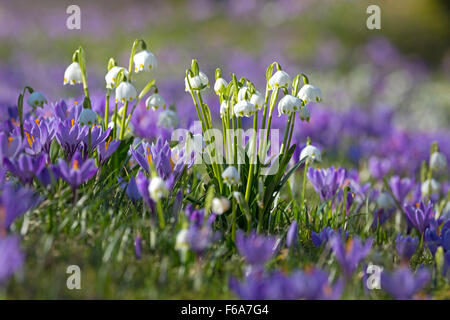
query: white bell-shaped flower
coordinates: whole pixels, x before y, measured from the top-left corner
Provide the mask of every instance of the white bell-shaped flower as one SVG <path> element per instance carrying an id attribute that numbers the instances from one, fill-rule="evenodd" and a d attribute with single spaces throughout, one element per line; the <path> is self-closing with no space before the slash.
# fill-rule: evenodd
<path id="1" fill-rule="evenodd" d="M 213 198 L 211 205 L 211 211 L 218 215 L 222 215 L 224 213 L 229 210 L 230 206 L 230 202 L 227 198 L 223 197 L 219 197 L 221 198 Z"/>
<path id="2" fill-rule="evenodd" d="M 298 113 L 299 113 L 299 116 L 302 121 L 306 121 L 309 122 L 310 118 L 310 110 L 308 106 L 305 106 L 301 108 Z"/>
<path id="3" fill-rule="evenodd" d="M 264 97 L 259 92 L 255 92 L 251 97 L 250 99 L 250 103 L 254 104 L 256 109 L 259 110 L 263 107 L 265 100 L 264 102 Z"/>
<path id="4" fill-rule="evenodd" d="M 248 87 L 246 86 L 244 86 L 240 88 L 238 92 L 238 101 L 249 100 L 250 97 L 249 96 L 247 93 L 248 91 Z"/>
<path id="5" fill-rule="evenodd" d="M 241 183 L 240 176 L 238 170 L 233 166 L 229 166 L 223 171 L 222 176 L 222 177 L 226 184 L 230 186 L 237 185 Z"/>
<path id="6" fill-rule="evenodd" d="M 291 84 L 291 79 L 290 77 L 285 71 L 279 70 L 269 79 L 268 85 L 269 89 L 273 90 L 277 88 L 289 88 Z"/>
<path id="7" fill-rule="evenodd" d="M 306 84 L 299 90 L 298 97 L 299 98 L 305 102 L 305 104 L 311 102 L 321 102 L 322 100 L 322 94 L 321 89 L 315 86 L 308 84 Z"/>
<path id="8" fill-rule="evenodd" d="M 68 66 L 65 71 L 64 76 L 64 85 L 68 84 L 73 85 L 77 84 L 78 83 L 82 83 L 82 73 L 81 68 L 78 62 L 74 62 Z"/>
<path id="9" fill-rule="evenodd" d="M 203 90 L 209 87 L 209 80 L 208 78 L 201 70 L 197 76 L 190 76 L 192 75 L 188 74 L 189 82 L 193 90 Z M 188 92 L 190 91 L 189 84 L 188 85 L 188 80 L 185 76 L 185 91 Z"/>
<path id="10" fill-rule="evenodd" d="M 134 86 L 130 83 L 125 81 L 122 81 L 117 87 L 115 91 L 115 96 L 116 96 L 115 100 L 118 104 L 118 102 L 124 103 L 127 101 L 132 101 L 132 100 L 137 98 L 137 91 Z"/>
<path id="11" fill-rule="evenodd" d="M 166 107 L 166 103 L 164 99 L 160 94 L 156 93 L 147 98 L 146 103 L 146 105 L 147 109 L 151 108 L 154 110 L 156 110 L 160 108 L 165 109 Z"/>
<path id="12" fill-rule="evenodd" d="M 433 152 L 430 157 L 430 167 L 431 167 L 433 171 L 439 172 L 443 171 L 446 167 L 447 165 L 447 161 L 445 155 L 439 152 Z"/>
<path id="13" fill-rule="evenodd" d="M 44 103 L 47 103 L 47 101 L 45 97 L 42 93 L 35 91 L 34 92 L 30 94 L 27 101 L 28 105 L 34 108 L 39 107 L 43 107 Z"/>
<path id="14" fill-rule="evenodd" d="M 224 94 L 226 89 L 228 85 L 228 83 L 222 78 L 218 78 L 215 83 L 214 88 L 214 90 L 217 95 L 222 94 Z"/>
<path id="15" fill-rule="evenodd" d="M 387 210 L 391 209 L 395 207 L 395 202 L 393 198 L 389 193 L 385 192 L 382 192 L 377 198 L 376 202 L 378 207 L 382 209 Z"/>
<path id="16" fill-rule="evenodd" d="M 163 127 L 168 129 L 172 129 L 176 127 L 178 123 L 178 117 L 176 113 L 172 110 L 169 109 L 164 111 L 159 114 L 158 122 L 158 126 Z"/>
<path id="17" fill-rule="evenodd" d="M 306 158 L 306 159 L 310 161 L 315 161 L 320 162 L 322 161 L 321 154 L 321 150 L 316 147 L 312 145 L 307 145 L 307 146 L 303 148 L 300 154 L 299 161 L 301 161 Z"/>
<path id="18" fill-rule="evenodd" d="M 421 192 L 422 196 L 428 196 L 432 194 L 435 194 L 440 192 L 441 186 L 439 182 L 434 179 L 428 179 L 422 183 L 421 188 Z"/>
<path id="19" fill-rule="evenodd" d="M 148 189 L 150 196 L 154 201 L 158 201 L 169 196 L 169 191 L 166 184 L 162 178 L 158 177 L 153 177 L 155 178 L 152 178 L 148 187 Z"/>
<path id="20" fill-rule="evenodd" d="M 116 83 L 117 74 L 122 70 L 123 70 L 125 76 L 128 77 L 128 72 L 126 69 L 122 67 L 115 66 L 111 68 L 105 76 L 106 88 L 109 89 L 115 89 Z"/>
<path id="21" fill-rule="evenodd" d="M 222 101 L 220 108 L 220 116 L 223 117 L 226 113 L 228 109 L 228 102 L 224 100 L 225 101 Z"/>
<path id="22" fill-rule="evenodd" d="M 290 114 L 293 112 L 295 112 L 300 109 L 302 105 L 302 101 L 298 98 L 291 95 L 286 95 L 280 100 L 278 104 L 278 108 L 279 116 L 281 116 L 281 114 Z"/>
<path id="23" fill-rule="evenodd" d="M 255 105 L 246 100 L 241 100 L 243 101 L 240 101 L 234 105 L 234 112 L 235 116 L 240 117 L 244 117 L 242 116 L 248 117 L 252 116 L 255 112 Z"/>
<path id="24" fill-rule="evenodd" d="M 143 71 L 148 71 L 157 67 L 157 60 L 154 54 L 148 50 L 144 50 L 134 55 L 133 60 L 135 67 L 135 72 L 137 73 Z"/>

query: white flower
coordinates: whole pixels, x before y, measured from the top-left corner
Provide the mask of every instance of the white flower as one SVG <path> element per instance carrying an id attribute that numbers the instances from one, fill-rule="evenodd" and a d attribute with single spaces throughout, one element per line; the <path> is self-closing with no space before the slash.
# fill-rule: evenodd
<path id="1" fill-rule="evenodd" d="M 425 181 L 424 181 L 422 185 L 421 186 L 421 190 L 422 196 L 426 196 L 430 195 L 430 190 L 432 195 L 440 192 L 440 190 L 441 186 L 439 182 L 434 179 L 429 179 Z"/>
<path id="2" fill-rule="evenodd" d="M 234 113 L 237 117 L 241 117 L 246 116 L 244 117 L 249 117 L 255 113 L 255 105 L 246 100 L 241 100 L 243 101 L 240 101 L 234 105 Z"/>
<path id="3" fill-rule="evenodd" d="M 228 102 L 224 100 L 225 101 L 222 101 L 220 108 L 220 113 L 221 117 L 223 117 L 228 109 Z"/>
<path id="4" fill-rule="evenodd" d="M 305 102 L 305 104 L 311 102 L 321 102 L 322 100 L 322 94 L 321 89 L 315 86 L 308 84 L 306 84 L 299 90 L 298 97 L 299 98 Z"/>
<path id="5" fill-rule="evenodd" d="M 169 191 L 163 179 L 159 177 L 155 177 L 151 179 L 148 189 L 150 196 L 154 201 L 158 201 L 169 196 Z"/>
<path id="6" fill-rule="evenodd" d="M 163 127 L 168 129 L 177 127 L 178 121 L 177 113 L 172 110 L 169 109 L 164 111 L 159 114 L 158 125 L 159 126 Z"/>
<path id="7" fill-rule="evenodd" d="M 217 95 L 225 93 L 226 87 L 227 89 L 228 83 L 222 78 L 218 78 L 215 83 L 214 88 L 214 90 Z"/>
<path id="8" fill-rule="evenodd" d="M 183 229 L 179 231 L 176 238 L 175 249 L 180 250 L 185 250 L 189 249 L 189 244 L 187 240 L 188 234 L 188 229 Z"/>
<path id="9" fill-rule="evenodd" d="M 291 83 L 291 79 L 289 75 L 285 72 L 281 70 L 279 70 L 269 79 L 268 86 L 271 90 L 278 88 L 289 88 Z"/>
<path id="10" fill-rule="evenodd" d="M 120 83 L 116 89 L 115 94 L 116 98 L 115 99 L 116 103 L 119 102 L 124 103 L 127 101 L 132 101 L 132 100 L 137 98 L 137 92 L 135 88 L 131 83 L 124 81 Z"/>
<path id="11" fill-rule="evenodd" d="M 112 67 L 105 76 L 106 88 L 110 89 L 114 89 L 115 88 L 116 78 L 118 73 L 122 70 L 124 71 L 124 75 L 128 77 L 128 72 L 125 68 L 116 66 Z"/>
<path id="12" fill-rule="evenodd" d="M 255 92 L 251 97 L 250 99 L 250 103 L 254 104 L 256 109 L 259 110 L 263 107 L 265 100 L 264 102 L 264 98 L 259 92 Z"/>
<path id="13" fill-rule="evenodd" d="M 303 148 L 300 154 L 299 162 L 300 161 L 302 161 L 305 157 L 308 160 L 320 162 L 322 161 L 321 156 L 321 151 L 316 147 L 312 145 L 308 145 L 304 148 Z"/>
<path id="14" fill-rule="evenodd" d="M 209 87 L 209 81 L 208 77 L 204 73 L 200 71 L 198 76 L 194 76 L 188 75 L 189 79 L 189 82 L 193 90 L 203 90 Z M 188 85 L 188 80 L 185 76 L 185 91 L 188 92 L 190 91 L 189 84 Z"/>
<path id="15" fill-rule="evenodd" d="M 149 70 L 153 69 L 157 67 L 157 60 L 154 54 L 147 50 L 144 50 L 134 55 L 133 60 L 135 67 L 135 72 L 137 73 L 145 70 Z"/>
<path id="16" fill-rule="evenodd" d="M 82 125 L 86 125 L 90 126 L 96 123 L 98 114 L 91 109 L 87 108 L 83 108 L 83 109 L 79 117 L 78 122 Z"/>
<path id="17" fill-rule="evenodd" d="M 68 84 L 73 85 L 77 84 L 78 83 L 82 83 L 82 73 L 81 68 L 78 62 L 74 62 L 68 66 L 65 71 L 64 76 L 64 85 Z"/>
<path id="18" fill-rule="evenodd" d="M 300 109 L 302 105 L 302 101 L 298 98 L 291 95 L 286 95 L 280 100 L 278 104 L 278 108 L 279 116 L 281 116 L 281 114 L 290 114 L 291 112 L 295 112 Z"/>
<path id="19" fill-rule="evenodd" d="M 43 104 L 48 102 L 47 101 L 45 97 L 42 93 L 35 91 L 34 92 L 30 94 L 27 101 L 29 106 L 33 107 L 34 108 L 39 107 L 37 106 L 43 107 Z"/>
<path id="20" fill-rule="evenodd" d="M 227 198 L 223 197 L 219 197 L 221 198 L 213 198 L 211 205 L 212 212 L 216 213 L 216 214 L 220 215 L 229 210 L 230 206 L 230 202 Z"/>
<path id="21" fill-rule="evenodd" d="M 164 99 L 160 94 L 156 93 L 147 98 L 146 102 L 146 106 L 148 110 L 150 107 L 154 110 L 156 110 L 161 107 L 163 109 L 167 108 L 166 107 L 166 103 Z"/>
<path id="22" fill-rule="evenodd" d="M 249 97 L 246 98 L 246 93 L 247 95 L 248 87 L 246 86 L 244 86 L 240 88 L 238 92 L 238 101 L 248 100 Z"/>
<path id="23" fill-rule="evenodd" d="M 223 171 L 222 176 L 222 177 L 227 185 L 232 186 L 232 185 L 241 184 L 240 177 L 238 170 L 233 166 L 229 166 Z"/>
<path id="24" fill-rule="evenodd" d="M 430 157 L 430 167 L 431 167 L 433 171 L 439 172 L 444 170 L 446 167 L 447 163 L 445 155 L 439 152 L 433 152 Z"/>
<path id="25" fill-rule="evenodd" d="M 395 202 L 391 195 L 389 193 L 385 192 L 384 192 L 380 194 L 377 199 L 376 202 L 379 208 L 386 210 L 388 210 L 395 207 Z"/>
<path id="26" fill-rule="evenodd" d="M 308 106 L 303 106 L 299 111 L 300 120 L 309 122 L 310 118 L 310 110 Z"/>

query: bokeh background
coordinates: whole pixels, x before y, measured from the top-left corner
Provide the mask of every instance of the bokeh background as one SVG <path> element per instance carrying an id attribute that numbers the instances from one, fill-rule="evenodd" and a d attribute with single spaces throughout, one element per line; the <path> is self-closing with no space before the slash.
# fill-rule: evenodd
<path id="1" fill-rule="evenodd" d="M 13 104 L 22 88 L 26 85 L 44 93 L 49 101 L 75 98 L 81 94 L 80 88 L 62 87 L 63 72 L 78 45 L 82 45 L 87 53 L 88 77 L 91 91 L 101 99 L 104 95 L 104 78 L 109 57 L 113 57 L 122 65 L 127 66 L 130 47 L 135 38 L 144 38 L 159 60 L 159 66 L 153 73 L 166 101 L 175 104 L 183 122 L 194 117 L 189 95 L 185 94 L 183 76 L 193 57 L 199 59 L 200 67 L 213 81 L 215 67 L 221 67 L 226 75 L 232 72 L 250 79 L 262 89 L 266 67 L 276 59 L 291 76 L 301 72 L 309 75 L 313 83 L 321 87 L 324 94 L 324 104 L 330 111 L 369 112 L 368 122 L 381 110 L 391 110 L 390 121 L 401 127 L 435 132 L 448 128 L 450 123 L 450 6 L 447 0 L 356 1 L 350 0 L 201 0 L 179 1 L 23 1 L 11 1 L 1 0 L 0 5 L 0 102 Z M 75 3 L 81 7 L 81 30 L 67 30 L 66 25 L 66 7 Z M 371 3 L 381 6 L 381 30 L 368 30 L 366 26 L 366 9 Z M 217 112 L 219 108 L 211 90 L 210 107 Z M 142 75 L 136 79 L 142 85 L 149 79 Z"/>

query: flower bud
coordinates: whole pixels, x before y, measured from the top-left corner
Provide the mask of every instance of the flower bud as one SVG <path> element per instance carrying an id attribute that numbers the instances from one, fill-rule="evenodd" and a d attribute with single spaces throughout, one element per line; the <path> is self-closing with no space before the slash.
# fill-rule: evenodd
<path id="1" fill-rule="evenodd" d="M 240 184 L 241 182 L 239 173 L 237 169 L 233 166 L 229 166 L 223 171 L 222 176 L 222 177 L 227 185 L 231 186 Z"/>
<path id="2" fill-rule="evenodd" d="M 90 127 L 91 126 L 97 122 L 97 113 L 92 110 L 93 109 L 84 108 L 83 109 L 79 117 L 78 122 L 82 125 L 86 125 Z"/>
<path id="3" fill-rule="evenodd" d="M 158 201 L 169 196 L 169 191 L 163 179 L 159 177 L 155 177 L 151 179 L 148 189 L 150 196 L 154 201 Z"/>
<path id="4" fill-rule="evenodd" d="M 222 94 L 224 94 L 228 85 L 228 83 L 222 78 L 218 78 L 215 83 L 214 88 L 214 90 L 217 95 Z"/>
<path id="5" fill-rule="evenodd" d="M 445 155 L 439 152 L 433 152 L 430 157 L 430 167 L 431 167 L 433 171 L 439 172 L 444 170 L 446 167 L 447 163 Z"/>
<path id="6" fill-rule="evenodd" d="M 304 148 L 303 148 L 300 154 L 299 162 L 300 161 L 301 161 L 305 158 L 309 161 L 315 161 L 320 162 L 322 161 L 321 156 L 321 151 L 316 147 L 312 145 L 308 145 Z"/>
<path id="7" fill-rule="evenodd" d="M 227 198 L 223 197 L 219 197 L 221 198 L 213 198 L 211 205 L 212 212 L 218 215 L 222 215 L 224 213 L 229 210 L 230 206 L 230 202 Z"/>
<path id="8" fill-rule="evenodd" d="M 422 183 L 421 190 L 422 196 L 429 196 L 431 191 L 431 194 L 435 194 L 440 192 L 440 190 L 441 186 L 439 182 L 434 179 L 428 179 Z"/>
<path id="9" fill-rule="evenodd" d="M 291 79 L 289 75 L 285 72 L 281 70 L 279 70 L 269 79 L 268 86 L 270 90 L 273 90 L 277 88 L 289 88 L 291 83 Z"/>
<path id="10" fill-rule="evenodd" d="M 131 83 L 124 81 L 120 83 L 116 89 L 115 93 L 116 97 L 115 99 L 116 103 L 121 102 L 121 103 L 125 103 L 127 101 L 132 101 L 132 100 L 137 98 L 137 92 L 135 88 Z"/>
<path id="11" fill-rule="evenodd" d="M 117 75 L 122 69 L 125 76 L 128 77 L 128 71 L 124 68 L 115 66 L 111 68 L 105 76 L 106 88 L 109 89 L 115 89 L 116 85 L 116 81 Z"/>
<path id="12" fill-rule="evenodd" d="M 44 103 L 47 103 L 47 101 L 45 97 L 42 93 L 35 91 L 34 92 L 30 94 L 27 101 L 29 106 L 33 107 L 34 108 L 39 107 L 43 107 Z"/>

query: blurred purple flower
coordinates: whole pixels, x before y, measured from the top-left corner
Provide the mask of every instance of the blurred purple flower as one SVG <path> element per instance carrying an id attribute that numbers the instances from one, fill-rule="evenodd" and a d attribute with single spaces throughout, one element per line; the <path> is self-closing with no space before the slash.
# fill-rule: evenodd
<path id="1" fill-rule="evenodd" d="M 316 192 L 320 194 L 321 201 L 327 201 L 333 199 L 337 192 L 339 188 L 343 186 L 345 178 L 345 169 L 342 168 L 336 169 L 333 166 L 327 169 L 317 169 L 309 168 L 307 174 L 308 178 L 312 184 Z"/>
<path id="2" fill-rule="evenodd" d="M 0 283 L 4 282 L 10 277 L 19 269 L 23 266 L 25 258 L 23 253 L 20 248 L 20 238 L 17 236 L 8 236 L 4 238 L 0 238 Z"/>
<path id="3" fill-rule="evenodd" d="M 420 234 L 423 234 L 430 224 L 434 218 L 433 204 L 429 201 L 427 205 L 422 201 L 414 205 L 405 205 L 404 208 L 407 220 L 410 225 L 418 230 Z"/>
<path id="4" fill-rule="evenodd" d="M 404 266 L 396 270 L 391 274 L 385 273 L 387 272 L 382 272 L 381 277 L 381 285 L 382 289 L 386 291 L 390 295 L 394 298 L 400 300 L 406 300 L 413 299 L 414 294 L 424 287 L 431 278 L 429 271 L 425 269 L 420 268 L 415 275 L 408 267 Z"/>
<path id="5" fill-rule="evenodd" d="M 272 237 L 268 237 L 260 235 L 253 231 L 250 235 L 246 236 L 243 232 L 238 232 L 236 235 L 236 246 L 240 254 L 246 259 L 247 263 L 253 266 L 262 266 L 266 263 L 272 258 L 275 253 L 276 249 L 276 238 Z"/>
<path id="6" fill-rule="evenodd" d="M 403 237 L 401 234 L 398 234 L 396 238 L 396 248 L 398 255 L 403 259 L 409 261 L 413 255 L 416 251 L 418 247 L 419 241 L 419 239 L 408 236 Z"/>
<path id="7" fill-rule="evenodd" d="M 357 237 L 350 239 L 345 243 L 343 239 L 339 235 L 334 235 L 329 241 L 334 254 L 335 254 L 336 258 L 343 270 L 347 277 L 350 277 L 359 265 L 360 261 L 364 259 L 367 255 L 372 247 L 373 239 L 369 238 L 365 244 Z"/>
<path id="8" fill-rule="evenodd" d="M 22 154 L 18 159 L 12 159 L 4 158 L 3 162 L 6 168 L 12 173 L 20 179 L 24 184 L 28 184 L 32 183 L 34 177 L 40 174 L 45 167 L 46 163 L 46 156 L 43 154 L 37 157 Z"/>

